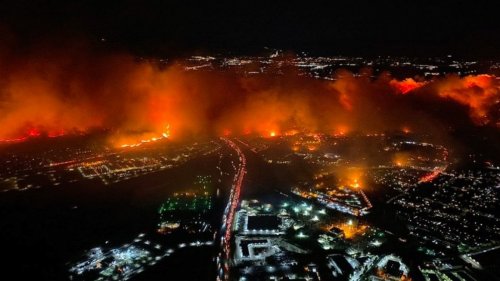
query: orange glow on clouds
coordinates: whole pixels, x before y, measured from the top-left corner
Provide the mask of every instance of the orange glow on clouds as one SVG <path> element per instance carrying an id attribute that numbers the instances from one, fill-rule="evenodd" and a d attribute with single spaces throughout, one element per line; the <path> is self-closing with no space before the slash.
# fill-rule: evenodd
<path id="1" fill-rule="evenodd" d="M 406 103 L 406 99 L 411 96 L 435 98 L 434 104 L 451 103 L 462 105 L 476 125 L 499 124 L 500 91 L 496 77 L 488 75 L 469 76 L 465 77 L 451 76 L 425 82 L 418 82 L 410 78 L 399 82 L 386 75 L 375 78 L 368 75 L 354 75 L 346 71 L 339 71 L 332 80 L 323 80 L 300 76 L 292 71 L 279 76 L 264 75 L 246 76 L 229 71 L 185 71 L 181 63 L 166 67 L 139 60 L 127 55 L 108 56 L 91 54 L 83 50 L 65 51 L 44 56 L 30 55 L 26 57 L 0 56 L 0 142 L 14 142 L 42 136 L 55 137 L 67 134 L 83 133 L 96 129 L 110 130 L 110 142 L 116 147 L 137 145 L 165 138 L 174 139 L 203 135 L 237 135 L 255 133 L 269 138 L 297 131 L 292 128 L 313 132 L 330 132 L 336 136 L 358 131 L 379 132 L 389 130 L 400 130 L 404 125 L 416 132 L 427 131 L 438 123 L 423 109 L 416 110 L 411 102 Z M 170 125 L 168 135 L 164 136 L 166 123 Z M 413 95 L 397 95 L 411 91 Z"/>
<path id="2" fill-rule="evenodd" d="M 499 107 L 500 101 L 500 86 L 498 81 L 495 76 L 489 75 L 479 75 L 475 76 L 467 76 L 463 78 L 460 78 L 456 76 L 451 76 L 444 80 L 440 81 L 437 86 L 439 96 L 450 99 L 468 107 L 472 120 L 479 125 L 484 125 L 493 122 L 498 124 L 498 120 L 491 120 L 490 113 Z"/>

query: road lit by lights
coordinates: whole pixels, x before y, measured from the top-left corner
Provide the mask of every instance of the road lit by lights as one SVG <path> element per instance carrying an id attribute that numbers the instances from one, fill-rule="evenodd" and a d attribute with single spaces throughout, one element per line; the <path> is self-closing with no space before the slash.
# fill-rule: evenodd
<path id="1" fill-rule="evenodd" d="M 221 231 L 222 234 L 221 239 L 221 253 L 219 254 L 218 261 L 219 277 L 218 275 L 217 280 L 229 280 L 229 262 L 231 255 L 231 240 L 234 216 L 239 203 L 241 188 L 244 177 L 246 173 L 246 160 L 245 156 L 239 147 L 229 139 L 221 138 L 228 145 L 234 150 L 235 150 L 239 158 L 240 162 L 231 187 L 229 200 L 224 212 L 223 219 L 223 223 Z"/>

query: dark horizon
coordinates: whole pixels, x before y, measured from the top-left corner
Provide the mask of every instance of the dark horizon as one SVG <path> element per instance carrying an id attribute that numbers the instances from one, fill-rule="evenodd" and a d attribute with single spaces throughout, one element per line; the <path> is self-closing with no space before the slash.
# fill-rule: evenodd
<path id="1" fill-rule="evenodd" d="M 498 58 L 500 26 L 495 19 L 495 11 L 490 5 L 458 1 L 452 5 L 427 1 L 416 3 L 401 3 L 397 1 L 376 1 L 367 4 L 360 1 L 336 3 L 303 3 L 299 5 L 288 3 L 260 3 L 256 2 L 224 3 L 166 2 L 154 0 L 144 1 L 124 1 L 118 4 L 113 1 L 60 1 L 39 0 L 35 1 L 5 1 L 0 12 L 0 30 L 3 40 L 20 48 L 39 42 L 48 42 L 55 45 L 74 40 L 86 41 L 95 46 L 103 40 L 111 50 L 120 50 L 139 55 L 156 56 L 226 52 L 238 54 L 257 54 L 266 47 L 286 50 L 299 53 L 304 51 L 316 55 L 335 55 L 368 56 L 388 55 L 420 57 L 453 55 L 461 57 L 491 59 Z"/>

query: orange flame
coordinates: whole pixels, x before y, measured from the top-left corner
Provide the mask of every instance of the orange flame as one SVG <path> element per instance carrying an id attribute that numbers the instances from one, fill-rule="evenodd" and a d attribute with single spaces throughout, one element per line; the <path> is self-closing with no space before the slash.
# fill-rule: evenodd
<path id="1" fill-rule="evenodd" d="M 394 79 L 390 81 L 390 85 L 397 89 L 397 90 L 403 94 L 406 94 L 427 84 L 427 82 L 418 82 L 416 81 L 412 78 L 407 78 L 407 79 L 400 81 Z"/>

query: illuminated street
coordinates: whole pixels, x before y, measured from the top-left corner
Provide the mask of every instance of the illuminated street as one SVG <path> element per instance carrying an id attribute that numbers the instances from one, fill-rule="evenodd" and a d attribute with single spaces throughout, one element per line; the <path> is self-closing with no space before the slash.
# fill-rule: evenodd
<path id="1" fill-rule="evenodd" d="M 224 280 L 229 280 L 229 265 L 231 257 L 231 247 L 233 224 L 235 212 L 239 204 L 241 190 L 244 176 L 247 173 L 246 168 L 246 157 L 237 145 L 229 139 L 224 139 L 222 140 L 233 149 L 237 154 L 239 161 L 238 167 L 230 190 L 228 202 L 223 215 L 221 231 L 221 254 L 219 254 L 218 259 L 219 279 Z"/>

